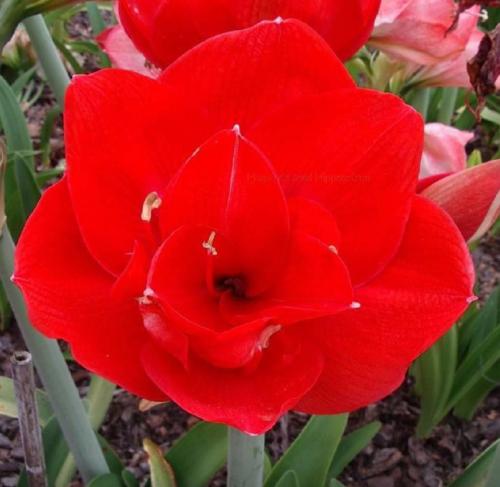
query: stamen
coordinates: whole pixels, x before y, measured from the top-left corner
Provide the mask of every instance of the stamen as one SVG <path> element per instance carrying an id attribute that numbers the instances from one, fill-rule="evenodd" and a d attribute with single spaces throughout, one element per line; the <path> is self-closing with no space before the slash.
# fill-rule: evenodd
<path id="1" fill-rule="evenodd" d="M 351 309 L 357 309 L 361 308 L 361 303 L 357 302 L 352 302 L 350 306 Z"/>
<path id="2" fill-rule="evenodd" d="M 238 137 L 241 136 L 241 129 L 239 124 L 235 124 L 232 129 L 232 130 Z"/>
<path id="3" fill-rule="evenodd" d="M 142 297 L 138 298 L 139 303 L 143 305 L 149 305 L 153 303 L 153 302 L 152 298 L 156 297 L 156 293 L 149 287 L 144 290 L 143 295 Z"/>
<path id="4" fill-rule="evenodd" d="M 152 214 L 153 210 L 157 209 L 161 206 L 162 200 L 156 192 L 151 192 L 153 193 L 148 194 L 145 199 L 143 205 L 141 215 L 141 220 L 146 222 L 150 222 L 152 218 Z"/>
<path id="5" fill-rule="evenodd" d="M 270 339 L 274 334 L 278 332 L 282 329 L 282 325 L 272 325 L 266 328 L 265 328 L 261 334 L 258 345 L 258 349 L 261 351 L 268 348 Z"/>
<path id="6" fill-rule="evenodd" d="M 202 247 L 207 250 L 208 254 L 213 256 L 217 256 L 219 254 L 213 244 L 216 236 L 216 232 L 212 231 L 207 241 L 202 243 Z"/>
<path id="7" fill-rule="evenodd" d="M 328 248 L 331 252 L 337 255 L 338 255 L 338 250 L 336 246 L 332 245 L 331 244 Z"/>

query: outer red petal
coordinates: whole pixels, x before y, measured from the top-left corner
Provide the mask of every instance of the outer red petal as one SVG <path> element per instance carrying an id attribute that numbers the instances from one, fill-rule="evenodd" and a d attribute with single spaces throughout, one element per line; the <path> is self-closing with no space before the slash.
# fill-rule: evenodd
<path id="1" fill-rule="evenodd" d="M 345 310 L 351 306 L 353 299 L 353 294 L 348 271 L 345 265 L 338 256 L 335 250 L 316 238 L 301 233 L 292 235 L 291 246 L 286 267 L 276 286 L 254 299 L 239 300 L 226 293 L 221 302 L 221 311 L 233 323 L 243 323 L 261 318 L 270 320 L 274 323 L 283 324 L 292 323 L 302 320 L 329 315 Z"/>
<path id="2" fill-rule="evenodd" d="M 443 178 L 427 187 L 423 190 L 422 195 L 430 199 L 448 213 L 456 223 L 466 240 L 471 241 L 479 239 L 494 224 L 500 213 L 500 160 L 488 162 Z"/>
<path id="3" fill-rule="evenodd" d="M 354 88 L 354 81 L 320 36 L 303 23 L 293 20 L 288 20 L 281 23 L 263 22 L 250 29 L 224 34 L 210 39 L 192 49 L 167 69 L 160 78 L 163 83 L 183 89 L 191 101 L 208 113 L 216 129 L 229 128 L 238 123 L 245 135 L 248 127 L 282 105 L 302 96 L 342 88 Z"/>
<path id="4" fill-rule="evenodd" d="M 446 214 L 424 198 L 416 197 L 403 241 L 397 256 L 382 274 L 373 281 L 357 291 L 356 298 L 361 304 L 361 308 L 307 325 L 308 339 L 323 344 L 326 364 L 322 377 L 311 391 L 298 405 L 297 409 L 317 414 L 332 414 L 353 410 L 380 399 L 399 386 L 410 363 L 446 332 L 467 307 L 471 299 L 474 279 L 474 271 L 468 250 L 459 232 Z"/>
<path id="5" fill-rule="evenodd" d="M 262 20 L 273 20 L 278 17 L 287 18 L 295 18 L 307 23 L 327 40 L 340 59 L 347 59 L 357 51 L 369 37 L 381 0 L 210 0 L 166 0 L 155 2 L 148 0 L 119 0 L 120 17 L 123 25 L 134 42 L 151 61 L 161 67 L 165 67 L 194 46 L 211 37 L 225 32 L 248 28 Z"/>
<path id="6" fill-rule="evenodd" d="M 239 133 L 239 129 L 221 131 L 201 147 L 183 166 L 165 193 L 159 215 L 163 231 L 166 236 L 181 225 L 201 225 L 219 232 L 233 244 L 236 259 L 241 264 L 239 271 L 245 279 L 245 295 L 250 296 L 260 293 L 276 281 L 286 259 L 289 235 L 289 218 L 287 205 L 279 182 L 270 163 L 261 152 Z"/>
<path id="7" fill-rule="evenodd" d="M 287 196 L 301 196 L 318 201 L 333 213 L 342 234 L 340 256 L 347 263 L 355 285 L 364 282 L 382 270 L 398 249 L 404 230 L 416 184 L 423 144 L 423 124 L 420 116 L 410 107 L 394 96 L 367 90 L 348 90 L 304 98 L 267 117 L 250 135 L 270 158 L 279 176 Z"/>
<path id="8" fill-rule="evenodd" d="M 261 362 L 255 370 L 249 371 L 245 369 L 225 370 L 209 366 L 203 361 L 193 360 L 188 370 L 184 369 L 178 361 L 170 357 L 152 344 L 146 347 L 143 352 L 144 368 L 155 383 L 178 404 L 187 411 L 208 421 L 225 423 L 251 434 L 261 434 L 271 428 L 283 413 L 294 407 L 297 402 L 315 383 L 323 367 L 323 360 L 315 345 L 301 339 L 298 332 L 287 331 L 277 333 L 271 338 L 269 347 L 263 354 Z"/>
<path id="9" fill-rule="evenodd" d="M 145 198 L 153 191 L 161 192 L 184 161 L 208 134 L 204 126 L 192 121 L 201 119 L 190 108 L 187 100 L 181 100 L 169 89 L 150 79 L 131 72 L 116 70 L 103 70 L 91 75 L 76 77 L 70 86 L 66 97 L 65 124 L 69 186 L 75 213 L 85 241 L 92 255 L 108 270 L 114 274 L 120 273 L 127 263 L 135 241 L 144 234 L 145 225 L 141 220 L 141 212 Z"/>
<path id="10" fill-rule="evenodd" d="M 145 375 L 139 360 L 140 344 L 147 339 L 141 318 L 133 301 L 115 300 L 111 298 L 112 277 L 108 274 L 92 259 L 83 243 L 75 221 L 65 179 L 48 190 L 27 223 L 17 246 L 14 280 L 21 287 L 27 302 L 30 317 L 36 327 L 47 336 L 65 339 L 72 344 L 75 357 L 82 365 L 133 392 L 143 397 L 154 399 L 164 399 L 164 397 Z"/>

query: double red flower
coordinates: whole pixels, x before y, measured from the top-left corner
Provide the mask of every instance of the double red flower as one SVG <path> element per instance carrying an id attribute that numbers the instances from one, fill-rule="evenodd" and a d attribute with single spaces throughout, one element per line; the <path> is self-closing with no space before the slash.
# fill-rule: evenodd
<path id="1" fill-rule="evenodd" d="M 448 329 L 472 299 L 473 269 L 464 240 L 448 215 L 415 192 L 424 136 L 420 115 L 394 96 L 357 88 L 323 39 L 300 21 L 275 21 L 210 39 L 187 53 L 155 80 L 131 72 L 107 70 L 74 79 L 67 96 L 65 122 L 68 172 L 64 180 L 48 190 L 28 223 L 18 245 L 15 279 L 25 294 L 33 322 L 44 334 L 68 340 L 79 363 L 151 401 L 170 398 L 188 411 L 207 420 L 227 423 L 254 434 L 268 429 L 290 408 L 320 415 L 353 410 L 385 396 L 400 384 L 410 363 Z"/>

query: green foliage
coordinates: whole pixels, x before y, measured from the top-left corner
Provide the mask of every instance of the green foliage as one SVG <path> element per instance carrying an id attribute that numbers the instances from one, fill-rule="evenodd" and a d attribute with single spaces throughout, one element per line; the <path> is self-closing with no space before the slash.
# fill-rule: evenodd
<path id="1" fill-rule="evenodd" d="M 165 458 L 172 467 L 174 471 L 176 480 L 178 487 L 204 487 L 224 465 L 226 461 L 228 440 L 227 439 L 227 427 L 224 425 L 201 422 L 196 425 L 175 443 L 171 449 L 166 453 Z"/>
<path id="2" fill-rule="evenodd" d="M 485 487 L 487 482 L 489 473 L 492 466 L 497 449 L 500 444 L 500 440 L 498 440 L 491 445 L 472 462 L 466 469 L 463 474 L 451 483 L 448 487 Z"/>
<path id="3" fill-rule="evenodd" d="M 486 304 L 478 311 L 473 309 L 466 314 L 463 320 L 415 362 L 414 371 L 416 382 L 416 389 L 421 398 L 421 414 L 417 428 L 417 434 L 422 437 L 429 435 L 433 428 L 452 410 L 459 417 L 470 419 L 481 402 L 500 382 L 500 310 L 500 288 L 496 288 Z"/>
<path id="4" fill-rule="evenodd" d="M 60 487 L 66 487 L 70 482 L 75 472 L 74 467 L 73 459 L 56 418 L 51 418 L 42 431 L 42 436 L 45 458 L 47 478 L 49 486 Z M 114 451 L 103 437 L 99 436 L 98 438 L 107 463 L 111 472 L 119 478 L 124 467 Z M 28 487 L 28 483 L 25 469 L 23 470 L 19 478 L 18 487 Z M 97 483 L 97 487 L 103 487 L 108 484 Z"/>
<path id="5" fill-rule="evenodd" d="M 275 465 L 265 482 L 265 487 L 275 487 L 284 475 L 289 471 L 294 471 L 301 486 L 324 486 L 327 480 L 329 470 L 340 442 L 346 426 L 348 415 L 339 415 L 335 416 L 315 416 L 311 418 L 297 439 Z"/>
<path id="6" fill-rule="evenodd" d="M 148 461 L 151 475 L 150 480 L 152 487 L 177 487 L 173 470 L 164 457 L 159 447 L 150 440 L 146 439 L 144 442 L 144 448 L 148 455 Z"/>
<path id="7" fill-rule="evenodd" d="M 0 377 L 0 415 L 16 418 L 18 417 L 18 413 L 13 381 L 7 377 Z M 44 391 L 37 389 L 36 396 L 39 418 L 40 422 L 42 426 L 46 425 L 52 417 L 52 409 L 47 395 Z"/>

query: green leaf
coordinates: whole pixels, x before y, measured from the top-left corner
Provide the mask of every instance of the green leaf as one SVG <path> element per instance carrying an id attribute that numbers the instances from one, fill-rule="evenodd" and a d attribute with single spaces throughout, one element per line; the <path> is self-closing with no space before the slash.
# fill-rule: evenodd
<path id="1" fill-rule="evenodd" d="M 500 440 L 497 440 L 478 456 L 466 469 L 461 476 L 451 483 L 448 487 L 484 487 L 486 483 L 489 471 L 495 456 L 497 446 L 500 445 Z"/>
<path id="2" fill-rule="evenodd" d="M 95 478 L 90 481 L 87 485 L 87 487 L 123 487 L 123 484 L 121 480 L 121 477 L 115 474 L 105 474 Z"/>
<path id="3" fill-rule="evenodd" d="M 474 167 L 481 164 L 483 162 L 482 159 L 482 155 L 480 150 L 476 149 L 474 149 L 470 155 L 467 161 L 467 167 Z"/>
<path id="4" fill-rule="evenodd" d="M 346 487 L 341 482 L 335 479 L 334 479 L 330 481 L 329 487 Z"/>
<path id="5" fill-rule="evenodd" d="M 67 445 L 56 418 L 52 417 L 42 431 L 42 437 L 44 449 L 48 486 L 67 486 L 75 472 L 74 461 Z M 98 439 L 104 454 L 106 461 L 111 472 L 120 478 L 123 466 L 116 454 L 104 438 L 98 435 Z M 23 470 L 18 481 L 18 487 L 29 487 L 28 485 L 25 468 Z"/>
<path id="6" fill-rule="evenodd" d="M 467 420 L 471 420 L 479 406 L 492 390 L 496 388 L 500 383 L 500 362 L 497 362 L 493 367 L 486 372 L 484 377 L 482 377 L 456 405 L 454 411 L 454 415 Z"/>
<path id="7" fill-rule="evenodd" d="M 57 105 L 49 110 L 47 114 L 41 129 L 40 136 L 40 146 L 42 154 L 42 165 L 46 168 L 50 163 L 50 155 L 51 147 L 50 142 L 51 136 L 55 126 L 57 119 L 61 113 L 61 110 Z"/>
<path id="8" fill-rule="evenodd" d="M 453 386 L 458 357 L 458 332 L 456 325 L 416 361 L 415 374 L 417 383 L 416 387 L 421 397 L 421 413 L 417 427 L 417 436 L 422 437 L 428 436 L 441 417 L 441 412 L 445 407 Z"/>
<path id="9" fill-rule="evenodd" d="M 34 172 L 33 146 L 30 139 L 26 122 L 15 95 L 6 81 L 0 76 L 0 122 L 6 136 L 8 158 L 5 184 L 6 190 L 6 211 L 9 223 L 9 227 L 15 238 L 17 238 L 26 220 L 40 198 L 40 191 L 36 182 Z"/>
<path id="10" fill-rule="evenodd" d="M 482 119 L 488 121 L 497 125 L 500 125 L 500 114 L 493 110 L 487 107 L 485 107 L 481 113 L 481 115 Z"/>
<path id="11" fill-rule="evenodd" d="M 12 83 L 11 88 L 16 97 L 19 97 L 29 81 L 30 81 L 36 71 L 37 67 L 36 65 L 24 72 Z"/>
<path id="12" fill-rule="evenodd" d="M 328 471 L 347 424 L 348 414 L 332 416 L 313 416 L 309 421 L 299 436 L 287 451 L 275 465 L 265 483 L 265 487 L 275 487 L 280 478 L 289 470 L 295 471 L 301 486 L 323 486 L 326 482 Z"/>
<path id="13" fill-rule="evenodd" d="M 297 474 L 292 470 L 287 470 L 278 481 L 276 484 L 276 487 L 300 487 L 300 483 Z"/>
<path id="14" fill-rule="evenodd" d="M 121 477 L 124 485 L 126 486 L 124 487 L 139 487 L 139 483 L 132 473 L 125 469 L 121 471 Z"/>
<path id="15" fill-rule="evenodd" d="M 2 285 L 0 285 L 0 332 L 5 331 L 9 325 L 12 315 L 11 309 L 4 290 Z"/>
<path id="16" fill-rule="evenodd" d="M 176 487 L 176 483 L 173 470 L 164 457 L 159 447 L 150 440 L 146 438 L 143 443 L 144 448 L 148 455 L 148 462 L 150 467 L 151 477 L 151 483 L 152 487 Z"/>
<path id="17" fill-rule="evenodd" d="M 13 381 L 7 377 L 0 377 L 0 415 L 3 415 L 14 418 L 18 418 L 18 414 Z M 44 391 L 37 389 L 36 394 L 37 403 L 39 418 L 41 425 L 44 426 L 48 423 L 52 416 L 52 409 L 48 397 Z"/>
<path id="18" fill-rule="evenodd" d="M 477 314 L 467 329 L 460 332 L 463 334 L 468 334 L 466 351 L 470 354 L 479 346 L 486 341 L 495 328 L 500 325 L 500 286 L 493 291 L 487 302 Z M 464 418 L 471 418 L 479 405 L 486 396 L 493 388 L 497 386 L 500 380 L 500 360 L 487 369 L 482 366 L 483 374 L 478 379 L 457 403 L 454 412 L 458 416 Z"/>
<path id="19" fill-rule="evenodd" d="M 469 353 L 457 370 L 452 390 L 447 405 L 440 414 L 439 420 L 447 414 L 472 388 L 500 358 L 500 348 L 497 343 L 500 343 L 500 327 L 496 327 L 482 343 Z"/>
<path id="20" fill-rule="evenodd" d="M 328 477 L 333 480 L 339 475 L 340 475 L 347 465 L 366 447 L 376 434 L 380 431 L 382 425 L 379 421 L 374 421 L 360 428 L 345 436 L 341 441 L 334 456 L 329 472 Z"/>
<path id="21" fill-rule="evenodd" d="M 224 466 L 227 456 L 227 429 L 226 425 L 200 422 L 176 442 L 170 450 L 166 453 L 165 458 L 172 467 L 174 471 L 178 487 L 205 487 L 220 469 Z"/>

